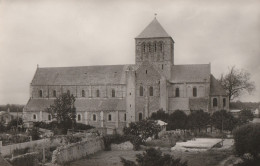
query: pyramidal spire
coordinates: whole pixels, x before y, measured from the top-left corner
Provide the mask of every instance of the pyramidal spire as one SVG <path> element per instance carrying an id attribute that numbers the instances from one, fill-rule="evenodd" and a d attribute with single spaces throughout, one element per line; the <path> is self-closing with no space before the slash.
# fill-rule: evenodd
<path id="1" fill-rule="evenodd" d="M 168 35 L 168 34 L 161 25 L 156 18 L 156 14 L 155 17 L 151 23 L 135 38 L 148 38 L 163 37 L 172 37 Z"/>

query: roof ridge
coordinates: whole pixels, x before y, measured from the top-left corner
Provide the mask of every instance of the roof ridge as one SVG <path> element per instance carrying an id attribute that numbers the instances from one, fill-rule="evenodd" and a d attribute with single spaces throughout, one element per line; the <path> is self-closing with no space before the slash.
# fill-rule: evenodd
<path id="1" fill-rule="evenodd" d="M 83 66 L 71 66 L 57 67 L 40 67 L 37 69 L 47 69 L 62 68 L 74 68 L 89 67 L 98 67 L 113 66 L 123 66 L 132 65 L 136 65 L 134 64 L 121 64 L 123 65 L 117 64 L 119 65 L 97 65 Z"/>

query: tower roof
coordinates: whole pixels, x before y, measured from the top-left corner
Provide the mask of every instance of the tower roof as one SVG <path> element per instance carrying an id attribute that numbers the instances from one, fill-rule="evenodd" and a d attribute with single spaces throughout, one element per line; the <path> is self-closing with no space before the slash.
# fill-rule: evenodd
<path id="1" fill-rule="evenodd" d="M 163 37 L 172 37 L 168 35 L 168 34 L 157 20 L 155 17 L 154 19 L 139 35 L 135 38 L 148 38 Z"/>

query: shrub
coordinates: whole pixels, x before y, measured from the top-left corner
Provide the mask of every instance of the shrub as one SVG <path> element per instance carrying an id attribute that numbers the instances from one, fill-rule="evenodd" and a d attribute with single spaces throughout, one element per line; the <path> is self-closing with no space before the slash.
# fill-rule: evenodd
<path id="1" fill-rule="evenodd" d="M 166 166 L 187 166 L 187 161 L 183 162 L 182 163 L 180 158 L 174 159 L 173 156 L 172 156 L 168 154 L 162 154 L 162 152 L 153 148 L 149 148 L 142 154 L 138 154 L 136 155 L 137 159 L 136 158 L 137 163 L 127 160 L 121 157 L 121 162 L 122 162 L 124 166 L 157 166 L 161 165 Z"/>
<path id="2" fill-rule="evenodd" d="M 96 127 L 93 126 L 80 123 L 76 123 L 75 128 L 75 130 L 88 130 Z"/>
<path id="3" fill-rule="evenodd" d="M 32 138 L 32 140 L 36 140 L 40 139 L 40 133 L 39 128 L 35 127 L 33 127 L 32 130 L 30 130 L 29 134 Z"/>
<path id="4" fill-rule="evenodd" d="M 125 138 L 127 137 L 117 134 L 112 134 L 114 135 L 109 135 L 103 136 L 104 146 L 105 146 L 105 150 L 111 150 L 111 144 L 118 144 L 122 143 L 126 141 L 127 141 L 129 140 Z"/>
<path id="5" fill-rule="evenodd" d="M 260 142 L 259 144 L 260 136 L 260 124 L 248 124 L 240 127 L 235 130 L 234 131 L 234 138 L 235 144 L 234 142 L 236 152 L 239 156 L 243 156 L 246 153 L 252 154 L 254 158 L 258 158 L 257 157 L 260 151 Z"/>

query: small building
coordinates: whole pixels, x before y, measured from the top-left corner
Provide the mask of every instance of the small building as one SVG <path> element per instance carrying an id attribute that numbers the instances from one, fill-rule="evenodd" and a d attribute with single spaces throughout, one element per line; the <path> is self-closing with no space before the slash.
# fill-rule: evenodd
<path id="1" fill-rule="evenodd" d="M 238 109 L 232 109 L 234 110 L 230 110 L 230 112 L 234 117 L 238 117 L 240 113 L 242 110 Z"/>
<path id="2" fill-rule="evenodd" d="M 161 130 L 162 131 L 166 131 L 166 129 L 167 123 L 163 121 L 159 120 L 156 121 L 159 126 L 160 124 Z"/>

